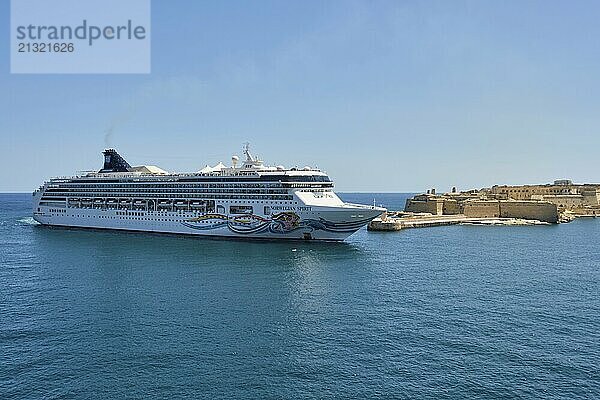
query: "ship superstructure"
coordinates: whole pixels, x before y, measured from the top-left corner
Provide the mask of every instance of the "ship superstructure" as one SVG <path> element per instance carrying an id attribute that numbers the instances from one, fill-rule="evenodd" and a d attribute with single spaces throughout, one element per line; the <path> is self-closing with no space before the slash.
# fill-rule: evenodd
<path id="1" fill-rule="evenodd" d="M 238 156 L 233 156 L 231 167 L 220 163 L 213 167 L 207 166 L 196 173 L 169 173 L 155 166 L 143 166 L 133 167 L 113 149 L 104 150 L 104 167 L 97 172 L 88 172 L 71 177 L 50 179 L 34 192 L 33 218 L 43 225 L 157 232 L 212 236 L 271 239 L 296 239 L 341 241 L 386 210 L 379 207 L 344 203 L 333 191 L 333 183 L 323 171 L 309 167 L 287 169 L 281 166 L 271 167 L 252 155 L 247 145 L 244 150 L 245 160 L 240 163 Z"/>

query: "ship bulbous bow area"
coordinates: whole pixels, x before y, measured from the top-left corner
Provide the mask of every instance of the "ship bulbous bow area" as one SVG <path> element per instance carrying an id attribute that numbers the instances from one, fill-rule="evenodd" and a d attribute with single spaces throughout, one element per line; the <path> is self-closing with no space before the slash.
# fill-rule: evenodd
<path id="1" fill-rule="evenodd" d="M 362 227 L 366 225 L 375 218 L 387 211 L 385 208 L 350 204 L 345 203 L 343 207 L 321 212 L 318 218 L 304 220 L 304 224 L 314 228 L 330 232 L 335 232 L 352 234 Z"/>

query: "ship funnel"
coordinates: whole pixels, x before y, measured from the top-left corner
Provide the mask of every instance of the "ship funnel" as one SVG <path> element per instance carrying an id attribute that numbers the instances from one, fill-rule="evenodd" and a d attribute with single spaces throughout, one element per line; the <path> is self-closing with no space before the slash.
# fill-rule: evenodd
<path id="1" fill-rule="evenodd" d="M 104 164 L 103 168 L 99 171 L 100 173 L 115 172 L 127 172 L 131 167 L 124 158 L 119 155 L 115 149 L 107 149 L 103 152 L 104 158 Z"/>

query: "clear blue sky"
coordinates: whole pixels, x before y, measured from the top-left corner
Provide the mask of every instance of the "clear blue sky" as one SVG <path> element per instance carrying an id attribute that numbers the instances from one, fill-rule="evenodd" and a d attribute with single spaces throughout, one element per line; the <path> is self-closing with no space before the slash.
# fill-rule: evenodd
<path id="1" fill-rule="evenodd" d="M 576 181 L 600 181 L 597 155 L 600 144 L 600 2 L 594 1 L 271 1 L 211 2 L 154 0 L 152 4 L 152 73 L 148 75 L 10 75 L 9 70 L 9 1 L 0 2 L 2 29 L 0 68 L 0 144 L 3 150 L 0 165 L 0 191 L 31 191 L 50 176 L 71 174 L 77 170 L 100 168 L 107 129 L 114 128 L 108 144 L 117 148 L 132 164 L 155 164 L 170 171 L 188 171 L 229 159 L 247 140 L 266 161 L 287 166 L 317 165 L 333 177 L 339 191 L 418 191 L 433 187 L 447 191 L 452 185 L 463 189 L 502 183 L 533 183 L 568 177 Z"/>

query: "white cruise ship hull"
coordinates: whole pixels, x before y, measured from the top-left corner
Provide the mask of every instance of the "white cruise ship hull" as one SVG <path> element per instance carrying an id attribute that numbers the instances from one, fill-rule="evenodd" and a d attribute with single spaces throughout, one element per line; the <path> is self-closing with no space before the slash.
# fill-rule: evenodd
<path id="1" fill-rule="evenodd" d="M 33 218 L 42 225 L 65 227 L 135 231 L 217 237 L 279 240 L 283 239 L 296 240 L 309 240 L 342 241 L 382 213 L 381 208 L 348 206 L 343 209 L 319 210 L 304 214 L 291 211 L 276 213 L 270 216 L 246 215 L 229 215 L 212 213 L 200 214 L 180 212 L 155 212 L 101 209 L 55 209 L 48 207 L 33 212 Z"/>

